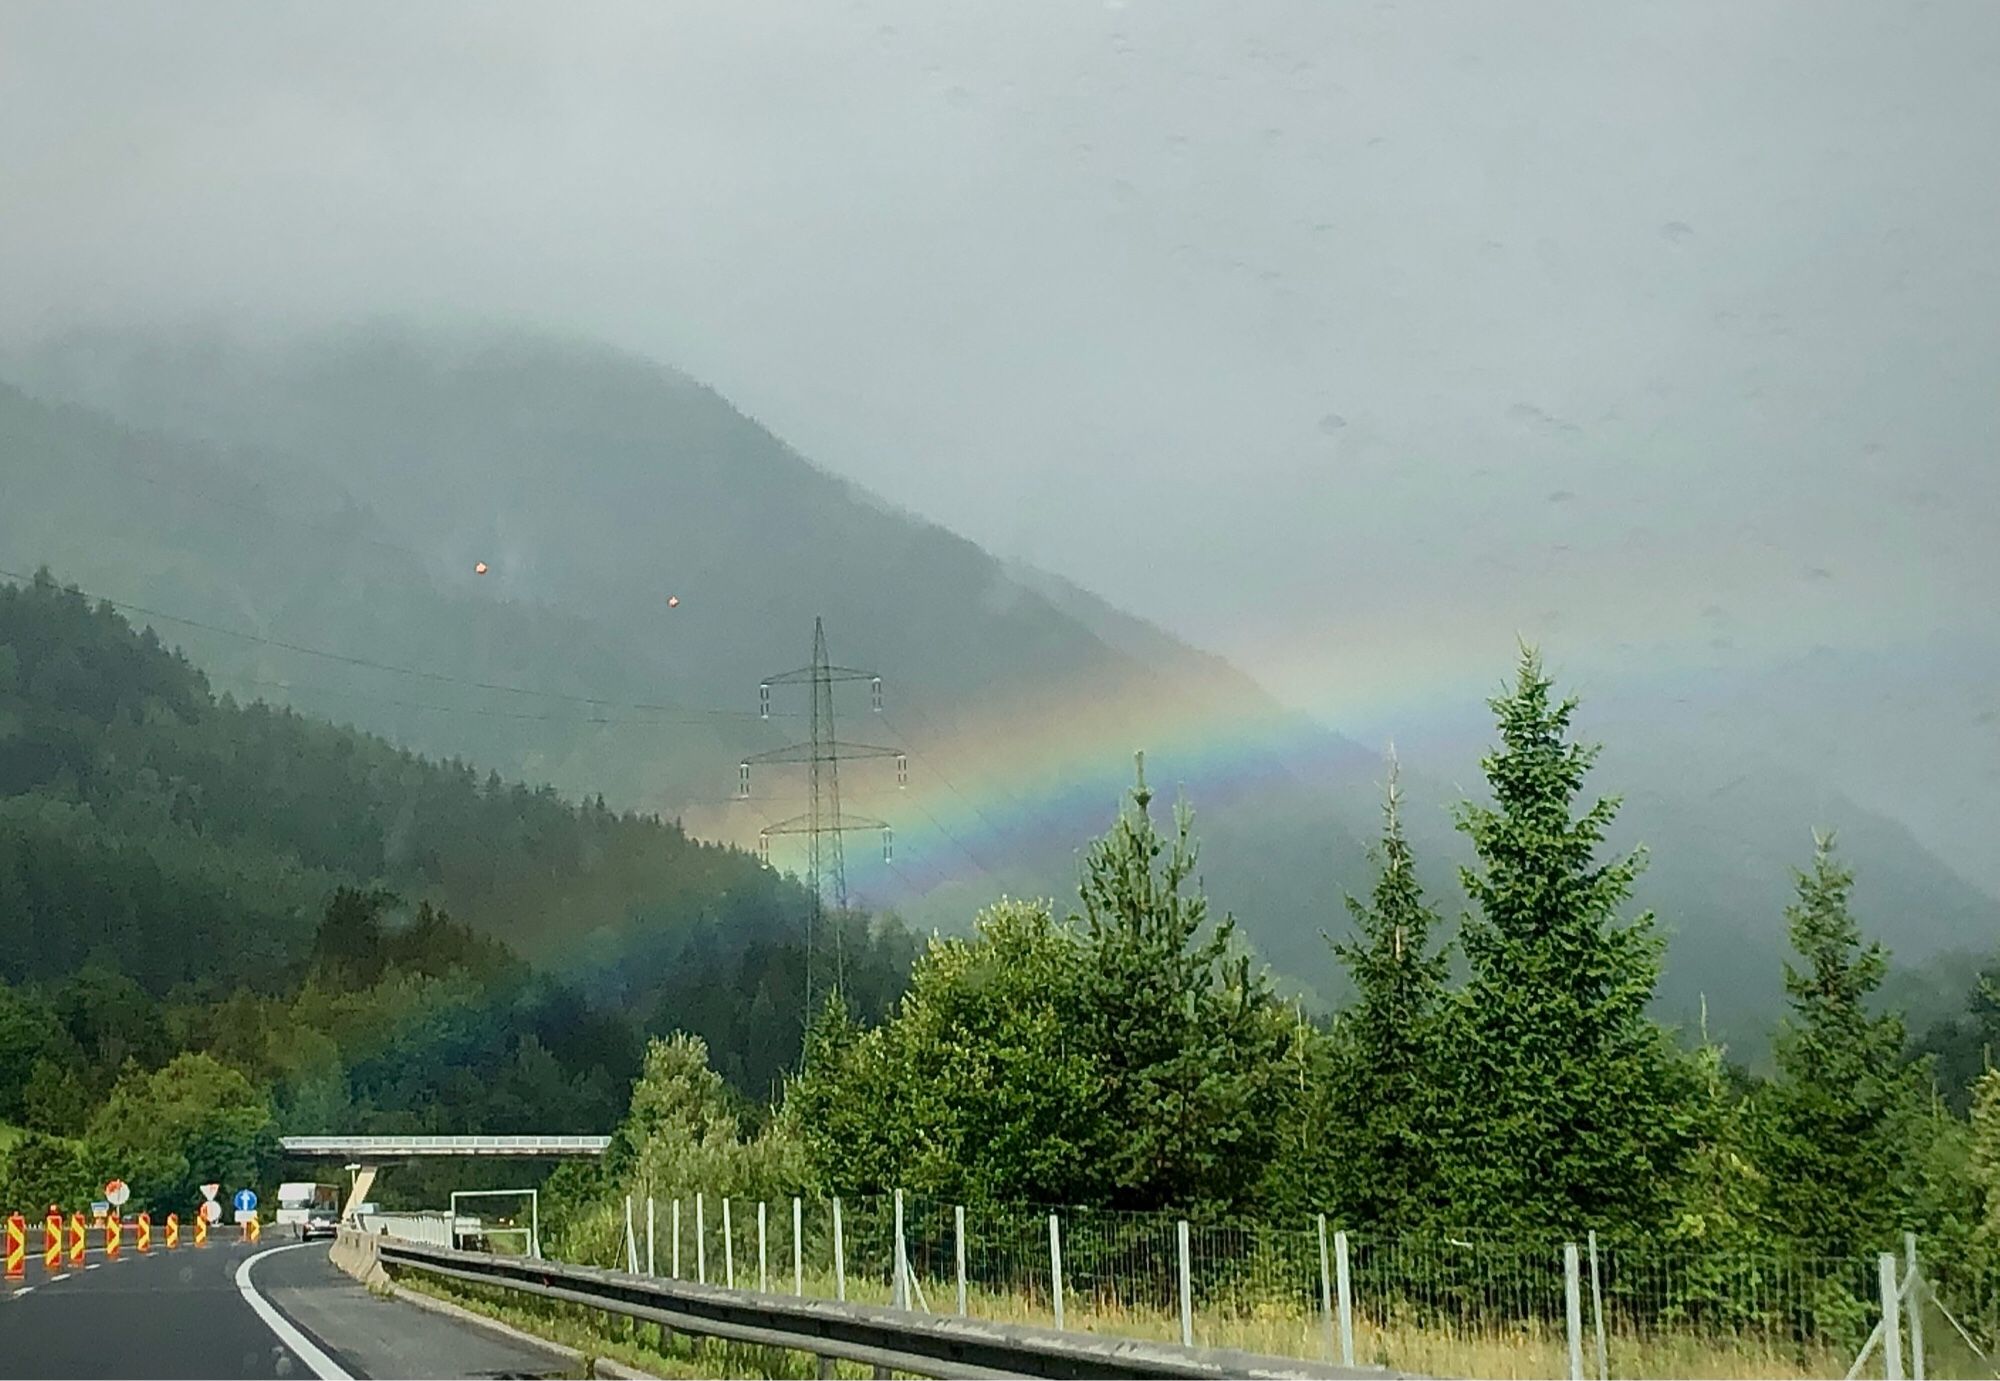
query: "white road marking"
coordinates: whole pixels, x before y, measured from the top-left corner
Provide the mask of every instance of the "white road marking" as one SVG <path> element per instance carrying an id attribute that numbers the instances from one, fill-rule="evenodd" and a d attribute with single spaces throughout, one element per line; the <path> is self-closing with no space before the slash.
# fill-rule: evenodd
<path id="1" fill-rule="evenodd" d="M 94 1270 L 98 1269 L 102 1263 L 87 1263 L 84 1269 L 89 1270 Z"/>
<path id="2" fill-rule="evenodd" d="M 15 1296 L 23 1296 L 33 1291 L 36 1287 L 32 1286 L 20 1286 L 13 1292 Z"/>
<path id="3" fill-rule="evenodd" d="M 320 1381 L 355 1381 L 350 1375 L 299 1330 L 255 1290 L 250 1278 L 251 1269 L 258 1262 L 270 1256 L 299 1249 L 304 1243 L 264 1250 L 243 1261 L 236 1271 L 234 1277 L 240 1293 L 252 1309 L 289 1350 L 293 1352 Z"/>
<path id="4" fill-rule="evenodd" d="M 48 1283 L 52 1284 L 69 1278 L 70 1273 L 63 1272 L 50 1277 Z"/>

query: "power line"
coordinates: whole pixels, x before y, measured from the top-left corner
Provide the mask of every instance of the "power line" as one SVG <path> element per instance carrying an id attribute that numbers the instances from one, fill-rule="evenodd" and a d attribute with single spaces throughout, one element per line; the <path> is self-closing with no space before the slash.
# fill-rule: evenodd
<path id="1" fill-rule="evenodd" d="M 634 709 L 668 715 L 692 715 L 710 718 L 746 719 L 770 717 L 747 712 L 656 703 L 623 701 L 477 680 L 423 668 L 408 667 L 244 631 L 162 611 L 89 591 L 72 584 L 63 587 L 122 611 L 338 663 L 443 684 L 605 708 Z M 0 576 L 29 585 L 34 578 L 0 567 Z M 656 722 L 700 723 L 702 719 L 662 720 Z"/>

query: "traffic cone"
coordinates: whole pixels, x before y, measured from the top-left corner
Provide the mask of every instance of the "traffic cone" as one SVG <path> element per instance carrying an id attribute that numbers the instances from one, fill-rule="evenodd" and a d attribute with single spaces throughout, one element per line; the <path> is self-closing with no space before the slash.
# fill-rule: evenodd
<path id="1" fill-rule="evenodd" d="M 72 1213 L 70 1221 L 69 1254 L 69 1264 L 73 1267 L 83 1265 L 87 1244 L 87 1223 L 83 1213 L 78 1211 Z"/>
<path id="2" fill-rule="evenodd" d="M 23 1216 L 17 1213 L 9 1216 L 6 1222 L 5 1276 L 9 1279 L 22 1279 L 25 1274 L 26 1235 L 26 1223 Z"/>

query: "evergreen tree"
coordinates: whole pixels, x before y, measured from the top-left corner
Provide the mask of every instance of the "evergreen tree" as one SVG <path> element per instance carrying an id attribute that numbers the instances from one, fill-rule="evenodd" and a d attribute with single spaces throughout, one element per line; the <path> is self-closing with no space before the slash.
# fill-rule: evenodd
<path id="1" fill-rule="evenodd" d="M 1470 979 L 1451 1004 L 1445 1064 L 1453 1072 L 1451 1130 L 1440 1150 L 1451 1213 L 1463 1224 L 1580 1228 L 1657 1222 L 1692 1133 L 1693 1081 L 1689 1063 L 1647 1014 L 1663 952 L 1650 912 L 1621 922 L 1642 857 L 1597 860 L 1619 802 L 1602 798 L 1578 815 L 1571 813 L 1598 749 L 1568 740 L 1575 700 L 1556 701 L 1537 654 L 1524 647 L 1513 688 L 1492 701 L 1502 743 L 1481 762 L 1496 804 L 1461 804 L 1457 825 L 1470 838 L 1480 866 L 1461 872 L 1475 909 L 1461 928 Z"/>
<path id="2" fill-rule="evenodd" d="M 1406 1226 L 1436 1212 L 1435 1155 L 1438 1129 L 1436 1040 L 1449 963 L 1446 949 L 1432 949 L 1431 937 L 1441 921 L 1424 897 L 1400 817 L 1400 789 L 1392 756 L 1385 803 L 1383 836 L 1371 853 L 1378 875 L 1369 900 L 1345 899 L 1354 923 L 1354 938 L 1333 948 L 1354 983 L 1356 998 L 1341 1018 L 1323 1145 L 1335 1149 L 1333 1198 L 1346 1222 Z"/>
<path id="3" fill-rule="evenodd" d="M 1106 1123 L 1120 1132 L 1106 1152 L 1115 1206 L 1219 1211 L 1248 1203 L 1275 1149 L 1292 1023 L 1235 943 L 1233 917 L 1210 925 L 1206 898 L 1197 881 L 1191 810 L 1176 808 L 1174 837 L 1163 837 L 1151 819 L 1141 754 L 1129 807 L 1088 853 L 1080 893 L 1084 912 L 1073 919 L 1083 935 L 1087 962 L 1081 976 L 1077 1035 L 1103 1069 Z"/>
<path id="4" fill-rule="evenodd" d="M 1829 1254 L 1893 1248 L 1912 1217 L 1914 1138 L 1923 1106 L 1922 1069 L 1901 1062 L 1905 1033 L 1900 1015 L 1872 1013 L 1868 1002 L 1886 973 L 1886 956 L 1879 942 L 1864 943 L 1848 904 L 1853 875 L 1836 860 L 1832 835 L 1816 833 L 1813 871 L 1797 876 L 1798 901 L 1786 910 L 1791 945 L 1798 959 L 1784 968 L 1789 1013 L 1774 1042 L 1777 1077 L 1769 1091 L 1760 1162 L 1766 1175 L 1766 1214 L 1772 1230 L 1813 1250 Z"/>

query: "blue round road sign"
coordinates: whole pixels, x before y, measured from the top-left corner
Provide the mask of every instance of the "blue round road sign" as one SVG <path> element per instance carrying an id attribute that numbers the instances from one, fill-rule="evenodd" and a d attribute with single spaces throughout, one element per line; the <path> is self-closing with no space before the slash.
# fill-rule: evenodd
<path id="1" fill-rule="evenodd" d="M 258 1201 L 256 1194 L 248 1188 L 238 1190 L 233 1199 L 233 1207 L 239 1211 L 247 1212 L 255 1209 Z"/>

